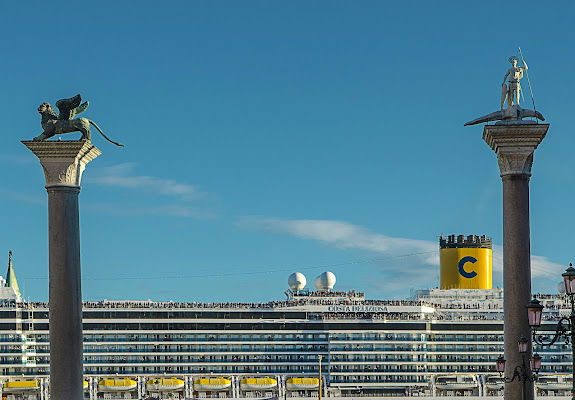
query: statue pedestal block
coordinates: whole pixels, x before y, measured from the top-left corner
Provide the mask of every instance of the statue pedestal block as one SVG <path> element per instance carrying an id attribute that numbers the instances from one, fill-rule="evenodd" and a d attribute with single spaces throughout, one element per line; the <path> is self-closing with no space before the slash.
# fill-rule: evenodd
<path id="1" fill-rule="evenodd" d="M 49 321 L 50 343 L 50 391 L 52 399 L 83 400 L 83 343 L 79 214 L 79 198 L 81 177 L 87 163 L 102 153 L 89 142 L 67 141 L 22 141 L 38 157 L 44 170 L 48 195 L 49 233 Z"/>
<path id="2" fill-rule="evenodd" d="M 490 147 L 496 152 L 502 177 L 506 175 L 524 175 L 531 176 L 531 169 L 533 161 L 533 154 L 535 150 L 545 137 L 549 128 L 549 124 L 522 124 L 520 125 L 486 125 L 484 129 L 483 138 Z"/>
<path id="3" fill-rule="evenodd" d="M 531 330 L 529 326 L 526 307 L 531 298 L 530 235 L 529 208 L 529 184 L 534 152 L 546 135 L 550 124 L 523 124 L 519 125 L 485 125 L 483 138 L 497 155 L 503 186 L 503 246 L 504 256 L 503 264 L 504 292 L 504 342 L 506 365 L 506 377 L 511 378 L 515 367 L 523 364 L 523 355 L 519 353 L 517 344 L 521 335 L 529 340 L 528 358 L 532 355 L 531 338 Z M 505 400 L 522 400 L 522 382 L 515 381 L 505 383 Z M 524 399 L 534 399 L 533 385 L 526 385 Z"/>

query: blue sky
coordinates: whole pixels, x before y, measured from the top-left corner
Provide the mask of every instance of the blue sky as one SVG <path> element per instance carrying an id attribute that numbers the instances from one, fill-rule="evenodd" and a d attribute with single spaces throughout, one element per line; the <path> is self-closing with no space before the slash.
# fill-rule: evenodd
<path id="1" fill-rule="evenodd" d="M 545 140 L 536 152 L 531 183 L 531 217 L 534 291 L 554 292 L 566 265 L 573 260 L 575 130 L 572 122 L 575 86 L 569 72 L 575 62 L 573 2 L 461 2 L 327 1 L 220 1 L 3 3 L 0 7 L 2 141 L 0 163 L 2 170 L 0 252 L 11 249 L 20 287 L 31 300 L 48 299 L 47 201 L 42 170 L 34 156 L 20 143 L 41 133 L 38 105 L 81 93 L 91 105 L 84 115 L 97 123 L 109 137 L 126 145 L 118 149 L 93 132 L 93 143 L 104 152 L 85 170 L 80 197 L 83 282 L 84 299 L 143 299 L 197 301 L 264 301 L 282 299 L 290 272 L 300 271 L 308 277 L 308 288 L 325 269 L 336 273 L 338 290 L 363 290 L 369 298 L 405 298 L 411 289 L 438 286 L 438 234 L 487 234 L 495 239 L 494 282 L 501 285 L 502 195 L 496 156 L 482 140 L 482 126 L 462 127 L 465 122 L 498 109 L 501 82 L 508 67 L 507 59 L 521 46 L 526 59 L 537 107 L 552 125 Z"/>

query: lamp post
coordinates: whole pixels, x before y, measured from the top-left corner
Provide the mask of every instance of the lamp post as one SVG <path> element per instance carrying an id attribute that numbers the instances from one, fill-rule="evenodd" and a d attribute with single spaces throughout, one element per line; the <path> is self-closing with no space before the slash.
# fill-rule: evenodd
<path id="1" fill-rule="evenodd" d="M 525 400 L 526 382 L 534 382 L 537 378 L 537 374 L 541 367 L 541 357 L 536 353 L 529 361 L 529 367 L 527 366 L 525 357 L 528 347 L 528 341 L 523 335 L 518 342 L 519 352 L 522 356 L 522 364 L 515 367 L 511 378 L 506 377 L 504 378 L 505 382 L 512 382 L 517 379 L 522 382 L 522 399 Z M 496 368 L 500 375 L 504 374 L 506 361 L 502 355 L 496 361 Z"/>
<path id="2" fill-rule="evenodd" d="M 565 287 L 565 293 L 570 302 L 571 312 L 569 317 L 563 317 L 558 321 L 555 334 L 549 341 L 545 341 L 541 334 L 537 335 L 537 328 L 541 326 L 542 312 L 544 307 L 535 297 L 527 306 L 529 324 L 532 330 L 533 341 L 541 346 L 551 346 L 560 339 L 563 338 L 566 344 L 571 343 L 572 361 L 572 369 L 573 379 L 572 396 L 575 395 L 575 269 L 570 262 L 569 268 L 562 275 Z"/>

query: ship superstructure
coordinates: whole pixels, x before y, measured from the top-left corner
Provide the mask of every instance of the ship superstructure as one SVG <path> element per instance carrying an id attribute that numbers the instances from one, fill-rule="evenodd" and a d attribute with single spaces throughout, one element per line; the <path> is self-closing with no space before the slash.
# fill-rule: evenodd
<path id="1" fill-rule="evenodd" d="M 462 396 L 469 397 L 502 396 L 504 383 L 495 371 L 495 360 L 503 351 L 503 293 L 501 289 L 431 289 L 414 292 L 410 300 L 370 300 L 361 292 L 333 290 L 336 276 L 327 272 L 316 278 L 316 290 L 307 290 L 303 274 L 291 274 L 285 300 L 265 303 L 225 303 L 122 301 L 85 302 L 83 307 L 85 399 L 115 399 L 282 398 L 317 397 L 319 389 L 323 397 L 442 396 Z M 46 303 L 12 301 L 0 302 L 0 380 L 3 395 L 8 400 L 47 400 L 49 396 L 49 358 L 48 307 Z M 568 396 L 570 392 L 571 355 L 568 346 L 559 342 L 553 346 L 538 350 L 543 357 L 542 379 L 537 382 L 538 395 Z M 554 321 L 568 309 L 561 295 L 538 295 L 545 306 L 547 323 L 541 329 L 552 332 Z M 322 355 L 322 379 L 320 389 L 318 357 Z"/>

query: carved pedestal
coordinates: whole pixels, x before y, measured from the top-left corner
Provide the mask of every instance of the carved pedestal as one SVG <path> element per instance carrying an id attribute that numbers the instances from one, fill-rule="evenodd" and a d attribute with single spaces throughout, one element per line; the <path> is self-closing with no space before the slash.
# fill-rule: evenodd
<path id="1" fill-rule="evenodd" d="M 534 151 L 544 138 L 549 128 L 548 124 L 525 124 L 521 125 L 487 125 L 484 129 L 483 139 L 497 154 L 503 185 L 503 239 L 504 261 L 503 275 L 504 279 L 504 341 L 506 365 L 506 376 L 510 378 L 515 367 L 523 364 L 522 356 L 518 350 L 518 340 L 522 336 L 531 340 L 531 332 L 528 323 L 526 306 L 530 300 L 531 292 L 529 202 L 529 183 Z M 516 381 L 505 384 L 505 400 L 522 400 L 522 382 Z M 525 382 L 525 400 L 534 399 L 533 383 Z M 531 357 L 532 349 L 530 342 L 527 357 Z"/>
<path id="2" fill-rule="evenodd" d="M 80 244 L 78 196 L 80 192 L 81 177 L 87 163 L 102 153 L 89 142 L 67 141 L 56 141 L 44 142 L 24 141 L 23 143 L 38 157 L 45 173 L 48 196 L 49 224 L 49 314 L 50 345 L 50 384 L 51 400 L 83 400 L 83 345 Z"/>

